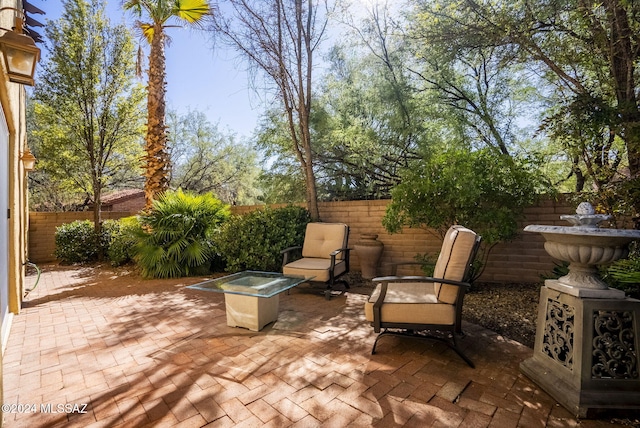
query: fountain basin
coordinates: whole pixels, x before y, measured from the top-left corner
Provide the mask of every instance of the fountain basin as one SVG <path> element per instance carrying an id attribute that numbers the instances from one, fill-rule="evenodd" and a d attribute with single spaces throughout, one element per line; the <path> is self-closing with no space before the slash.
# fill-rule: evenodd
<path id="1" fill-rule="evenodd" d="M 569 273 L 555 281 L 548 281 L 552 288 L 580 297 L 624 298 L 624 292 L 612 289 L 598 276 L 597 265 L 609 264 L 628 255 L 627 245 L 634 240 L 640 239 L 640 230 L 618 229 L 609 229 L 593 227 L 537 225 L 530 225 L 525 227 L 524 231 L 539 233 L 544 237 L 545 241 L 544 247 L 548 254 L 555 258 L 569 263 Z"/>

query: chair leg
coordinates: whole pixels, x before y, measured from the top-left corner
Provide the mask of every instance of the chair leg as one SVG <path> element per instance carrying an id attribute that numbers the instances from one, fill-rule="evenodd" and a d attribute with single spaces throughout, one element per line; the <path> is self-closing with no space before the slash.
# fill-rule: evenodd
<path id="1" fill-rule="evenodd" d="M 341 280 L 335 280 L 332 282 L 327 284 L 326 290 L 324 291 L 324 295 L 326 300 L 330 300 L 333 295 L 331 291 L 338 291 L 339 293 L 338 295 L 345 293 L 347 289 L 350 289 L 350 287 L 346 280 L 339 279 Z M 334 290 L 334 286 L 339 283 L 340 283 L 344 285 L 344 289 L 342 290 Z"/>
<path id="2" fill-rule="evenodd" d="M 336 280 L 333 285 L 335 285 L 337 283 L 342 283 L 344 285 L 345 289 L 350 289 L 350 286 L 346 280 L 340 279 L 341 280 Z"/>
<path id="3" fill-rule="evenodd" d="M 444 342 L 449 344 L 449 347 L 455 351 L 471 368 L 475 368 L 475 366 L 473 362 L 460 350 L 457 344 L 456 337 L 456 333 L 452 331 L 452 344 L 448 342 Z"/>
<path id="4" fill-rule="evenodd" d="M 381 337 L 389 335 L 426 340 L 435 340 L 445 344 L 455 352 L 472 368 L 476 368 L 474 364 L 458 347 L 455 337 L 455 332 L 452 332 L 452 340 L 447 340 L 438 336 L 426 335 L 421 335 L 413 332 L 409 333 L 408 331 L 390 331 L 386 329 L 379 334 L 374 342 L 371 354 L 374 355 L 378 341 Z"/>
<path id="5" fill-rule="evenodd" d="M 376 338 L 373 345 L 371 353 L 373 356 L 375 353 L 375 352 L 377 344 L 381 337 L 388 335 L 392 335 L 394 334 L 385 329 L 385 330 L 380 333 Z"/>

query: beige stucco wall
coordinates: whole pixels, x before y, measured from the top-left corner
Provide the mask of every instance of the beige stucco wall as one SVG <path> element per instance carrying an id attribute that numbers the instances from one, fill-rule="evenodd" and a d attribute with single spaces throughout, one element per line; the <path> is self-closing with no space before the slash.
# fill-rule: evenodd
<path id="1" fill-rule="evenodd" d="M 28 217 L 26 196 L 27 176 L 19 157 L 27 146 L 26 137 L 26 93 L 23 85 L 9 82 L 4 67 L 4 63 L 0 61 L 2 69 L 0 81 L 0 99 L 7 123 L 9 134 L 9 150 L 7 154 L 9 169 L 9 205 L 9 259 L 8 264 L 10 289 L 9 298 L 10 310 L 15 313 L 19 312 L 24 279 L 24 272 L 23 263 L 26 258 L 27 221 Z M 13 24 L 13 13 L 5 13 L 0 15 L 0 26 L 4 28 L 11 28 Z M 16 0 L 0 0 L 0 7 L 19 7 L 21 2 Z"/>
<path id="2" fill-rule="evenodd" d="M 388 264 L 393 262 L 412 261 L 416 253 L 428 253 L 436 255 L 442 243 L 435 233 L 426 230 L 405 228 L 402 233 L 390 234 L 384 230 L 381 221 L 389 200 L 368 201 L 323 202 L 319 204 L 321 219 L 326 222 L 344 222 L 350 226 L 350 246 L 357 242 L 363 233 L 375 233 L 385 246 L 381 262 L 380 274 L 388 273 Z M 521 232 L 515 241 L 498 245 L 491 251 L 486 269 L 480 280 L 492 282 L 539 282 L 540 274 L 550 272 L 554 265 L 553 259 L 544 251 L 543 240 L 539 235 Z M 54 261 L 53 253 L 55 246 L 54 233 L 57 226 L 79 219 L 91 219 L 91 212 L 32 213 L 30 220 L 29 259 L 37 263 Z M 559 219 L 559 215 L 574 213 L 574 208 L 566 203 L 547 200 L 536 206 L 525 209 L 525 220 L 521 223 L 521 228 L 528 224 L 567 224 Z M 234 206 L 231 211 L 238 214 L 261 208 L 260 206 Z M 131 215 L 131 212 L 104 212 L 103 218 L 118 218 Z M 358 255 L 354 250 L 352 260 L 352 270 L 360 270 Z"/>
<path id="3" fill-rule="evenodd" d="M 20 156 L 26 146 L 26 130 L 25 107 L 26 94 L 23 85 L 9 82 L 3 61 L 0 61 L 0 103 L 5 116 L 9 133 L 9 146 L 6 153 L 0 153 L 0 156 L 7 156 L 8 170 L 1 173 L 8 173 L 8 253 L 6 257 L 8 275 L 8 301 L 9 311 L 13 314 L 17 314 L 20 310 L 24 285 L 24 264 L 27 253 L 27 245 L 26 241 L 28 224 L 26 180 L 26 173 L 20 160 Z M 14 14 L 6 11 L 0 15 L 0 28 L 12 28 L 14 24 L 13 20 Z M 0 0 L 0 8 L 14 8 L 21 7 L 21 0 Z M 0 385 L 2 385 L 2 363 L 0 354 Z M 0 402 L 2 402 L 2 390 L 0 386 Z M 0 413 L 0 426 L 2 423 L 2 417 Z"/>

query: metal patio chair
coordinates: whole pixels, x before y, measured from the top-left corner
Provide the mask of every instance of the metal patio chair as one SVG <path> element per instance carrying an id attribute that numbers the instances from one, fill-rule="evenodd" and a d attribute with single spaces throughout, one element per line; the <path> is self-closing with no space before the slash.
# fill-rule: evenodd
<path id="1" fill-rule="evenodd" d="M 456 334 L 462 334 L 461 323 L 462 306 L 465 291 L 470 285 L 471 267 L 482 238 L 471 230 L 462 226 L 454 225 L 447 232 L 434 271 L 434 277 L 412 276 L 391 276 L 374 278 L 373 281 L 379 283 L 365 304 L 365 317 L 379 334 L 373 345 L 372 354 L 375 354 L 377 344 L 382 337 L 390 335 L 422 339 L 438 340 L 444 343 L 456 352 L 469 366 L 474 367 L 473 363 L 459 348 L 456 341 Z"/>
<path id="2" fill-rule="evenodd" d="M 283 274 L 288 275 L 298 275 L 313 279 L 311 282 L 318 282 L 326 284 L 324 292 L 325 298 L 330 299 L 336 284 L 340 283 L 344 285 L 343 293 L 350 285 L 343 279 L 338 279 L 343 275 L 349 272 L 349 262 L 350 250 L 348 246 L 349 227 L 345 224 L 339 223 L 324 223 L 319 222 L 307 224 L 304 242 L 302 246 L 292 247 L 283 250 Z M 302 258 L 292 261 L 292 254 L 302 249 Z"/>

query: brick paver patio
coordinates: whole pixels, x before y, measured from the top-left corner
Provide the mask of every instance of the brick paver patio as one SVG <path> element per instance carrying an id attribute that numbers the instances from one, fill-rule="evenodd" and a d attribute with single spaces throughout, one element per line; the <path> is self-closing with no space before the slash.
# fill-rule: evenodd
<path id="1" fill-rule="evenodd" d="M 38 287 L 28 295 L 22 314 L 15 316 L 4 360 L 4 403 L 20 413 L 5 413 L 5 427 L 136 427 L 140 426 L 229 427 L 397 426 L 434 427 L 612 427 L 610 419 L 579 421 L 520 373 L 517 365 L 531 354 L 532 350 L 472 324 L 465 324 L 467 336 L 461 341 L 477 369 L 471 369 L 449 349 L 437 343 L 385 338 L 375 356 L 369 354 L 375 335 L 363 317 L 364 288 L 327 301 L 322 296 L 300 289 L 281 295 L 279 320 L 259 333 L 226 326 L 223 295 L 184 288 L 202 279 L 146 281 L 120 270 L 72 267 L 45 266 Z"/>

